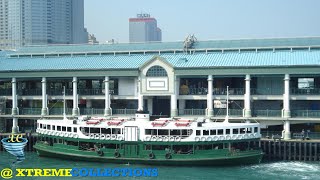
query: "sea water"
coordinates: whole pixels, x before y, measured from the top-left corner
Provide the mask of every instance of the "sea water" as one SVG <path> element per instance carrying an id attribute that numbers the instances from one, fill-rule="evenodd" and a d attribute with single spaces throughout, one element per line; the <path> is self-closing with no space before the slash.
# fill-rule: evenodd
<path id="1" fill-rule="evenodd" d="M 172 180 L 170 179 L 178 180 L 217 179 L 221 180 L 246 179 L 266 179 L 264 180 L 277 179 L 291 180 L 298 179 L 309 179 L 311 180 L 320 179 L 320 162 L 302 162 L 292 161 L 288 162 L 284 161 L 263 163 L 259 164 L 242 166 L 222 167 L 204 167 L 162 166 L 151 166 L 141 165 L 121 164 L 99 163 L 79 161 L 74 161 L 41 157 L 38 157 L 36 153 L 26 153 L 26 159 L 21 163 L 12 165 L 16 158 L 6 152 L 0 152 L 0 171 L 5 168 L 10 168 L 13 170 L 19 168 L 37 168 L 44 169 L 77 168 L 133 168 L 131 169 L 140 168 L 157 168 L 158 172 L 157 177 L 81 177 L 77 177 L 76 179 L 89 179 L 95 180 L 110 179 L 114 178 L 119 179 L 147 179 Z M 60 179 L 75 179 L 74 177 L 14 177 L 10 179 L 23 179 L 27 180 L 32 179 L 38 180 L 51 179 L 59 180 Z"/>

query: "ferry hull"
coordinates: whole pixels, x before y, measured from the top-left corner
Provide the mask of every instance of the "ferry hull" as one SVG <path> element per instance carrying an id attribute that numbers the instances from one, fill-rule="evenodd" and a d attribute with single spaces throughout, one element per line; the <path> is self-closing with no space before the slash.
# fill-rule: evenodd
<path id="1" fill-rule="evenodd" d="M 82 161 L 88 161 L 105 163 L 126 164 L 137 164 L 154 165 L 177 166 L 229 166 L 240 165 L 255 164 L 260 163 L 264 153 L 257 153 L 248 155 L 240 156 L 230 156 L 210 158 L 210 157 L 205 158 L 179 159 L 158 159 L 136 158 L 110 157 L 81 154 L 82 153 L 71 153 L 47 149 L 43 147 L 35 145 L 34 147 L 37 151 L 38 155 L 44 157 L 60 158 L 64 159 Z"/>

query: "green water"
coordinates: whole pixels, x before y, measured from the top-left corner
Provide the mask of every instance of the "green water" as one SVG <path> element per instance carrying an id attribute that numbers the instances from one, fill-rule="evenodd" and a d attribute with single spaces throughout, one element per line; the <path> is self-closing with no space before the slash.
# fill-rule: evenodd
<path id="1" fill-rule="evenodd" d="M 89 177 L 75 178 L 77 179 L 91 179 L 95 180 L 110 179 L 114 178 L 119 179 L 149 179 L 172 180 L 170 179 L 179 180 L 216 179 L 224 179 L 229 180 L 236 179 L 263 179 L 267 180 L 280 179 L 320 179 L 320 162 L 284 162 L 264 163 L 256 165 L 241 166 L 235 167 L 169 167 L 137 165 L 115 164 L 72 161 L 57 159 L 38 157 L 36 153 L 26 153 L 26 159 L 21 163 L 12 167 L 11 164 L 15 159 L 13 156 L 6 152 L 0 152 L 0 171 L 4 168 L 11 167 L 12 169 L 19 168 L 93 168 L 158 168 L 158 177 Z M 45 179 L 75 179 L 74 177 L 49 177 L 15 177 L 11 179 L 34 179 L 38 180 Z"/>

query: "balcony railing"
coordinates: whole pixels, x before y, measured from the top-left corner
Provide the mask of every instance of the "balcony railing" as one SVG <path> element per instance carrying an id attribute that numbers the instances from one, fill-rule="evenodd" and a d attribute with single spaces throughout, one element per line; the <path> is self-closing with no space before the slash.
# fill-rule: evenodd
<path id="1" fill-rule="evenodd" d="M 48 89 L 47 92 L 48 95 L 57 95 L 55 96 L 63 95 L 64 89 L 57 88 L 59 89 Z M 73 93 L 73 89 L 65 89 L 66 96 L 67 95 L 72 95 Z"/>
<path id="2" fill-rule="evenodd" d="M 63 108 L 49 108 L 49 115 L 63 115 L 63 110 L 64 112 Z M 69 115 L 73 114 L 72 113 L 72 108 L 67 108 L 66 110 L 66 114 Z"/>
<path id="3" fill-rule="evenodd" d="M 254 95 L 281 95 L 285 92 L 284 91 L 283 89 L 275 88 L 251 88 L 251 94 Z"/>
<path id="4" fill-rule="evenodd" d="M 240 117 L 244 116 L 243 115 L 243 110 L 241 109 L 229 109 L 229 116 Z M 226 109 L 214 109 L 214 116 L 218 117 L 221 116 L 226 116 L 227 112 Z"/>
<path id="5" fill-rule="evenodd" d="M 294 117 L 299 117 L 314 118 L 320 118 L 320 110 L 291 110 L 291 116 Z"/>
<path id="6" fill-rule="evenodd" d="M 244 91 L 245 92 L 244 88 L 229 88 L 229 95 L 244 95 Z M 227 93 L 227 88 L 213 88 L 213 95 L 226 95 Z"/>
<path id="7" fill-rule="evenodd" d="M 137 109 L 112 109 L 112 114 L 115 115 L 132 115 L 136 113 Z"/>
<path id="8" fill-rule="evenodd" d="M 266 109 L 268 110 L 253 110 L 252 112 L 252 116 L 255 117 L 281 117 L 282 114 L 281 110 L 270 110 Z"/>
<path id="9" fill-rule="evenodd" d="M 80 114 L 83 115 L 104 115 L 104 109 L 90 108 L 80 108 Z"/>
<path id="10" fill-rule="evenodd" d="M 311 89 L 307 88 L 306 89 L 296 88 L 291 88 L 291 94 L 296 95 L 320 95 L 320 88 L 315 88 Z"/>
<path id="11" fill-rule="evenodd" d="M 41 109 L 43 108 L 23 108 L 19 109 L 19 114 L 22 115 L 37 115 L 41 114 Z"/>
<path id="12" fill-rule="evenodd" d="M 205 115 L 205 109 L 179 109 L 178 112 L 179 115 Z"/>

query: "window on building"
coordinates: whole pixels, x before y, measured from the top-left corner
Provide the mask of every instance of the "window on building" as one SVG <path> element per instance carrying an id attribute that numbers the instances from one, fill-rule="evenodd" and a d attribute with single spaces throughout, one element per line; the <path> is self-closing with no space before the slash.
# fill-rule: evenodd
<path id="1" fill-rule="evenodd" d="M 166 71 L 163 67 L 159 66 L 154 66 L 152 67 L 147 71 L 146 76 L 149 77 L 165 77 L 167 76 L 167 72 Z"/>

